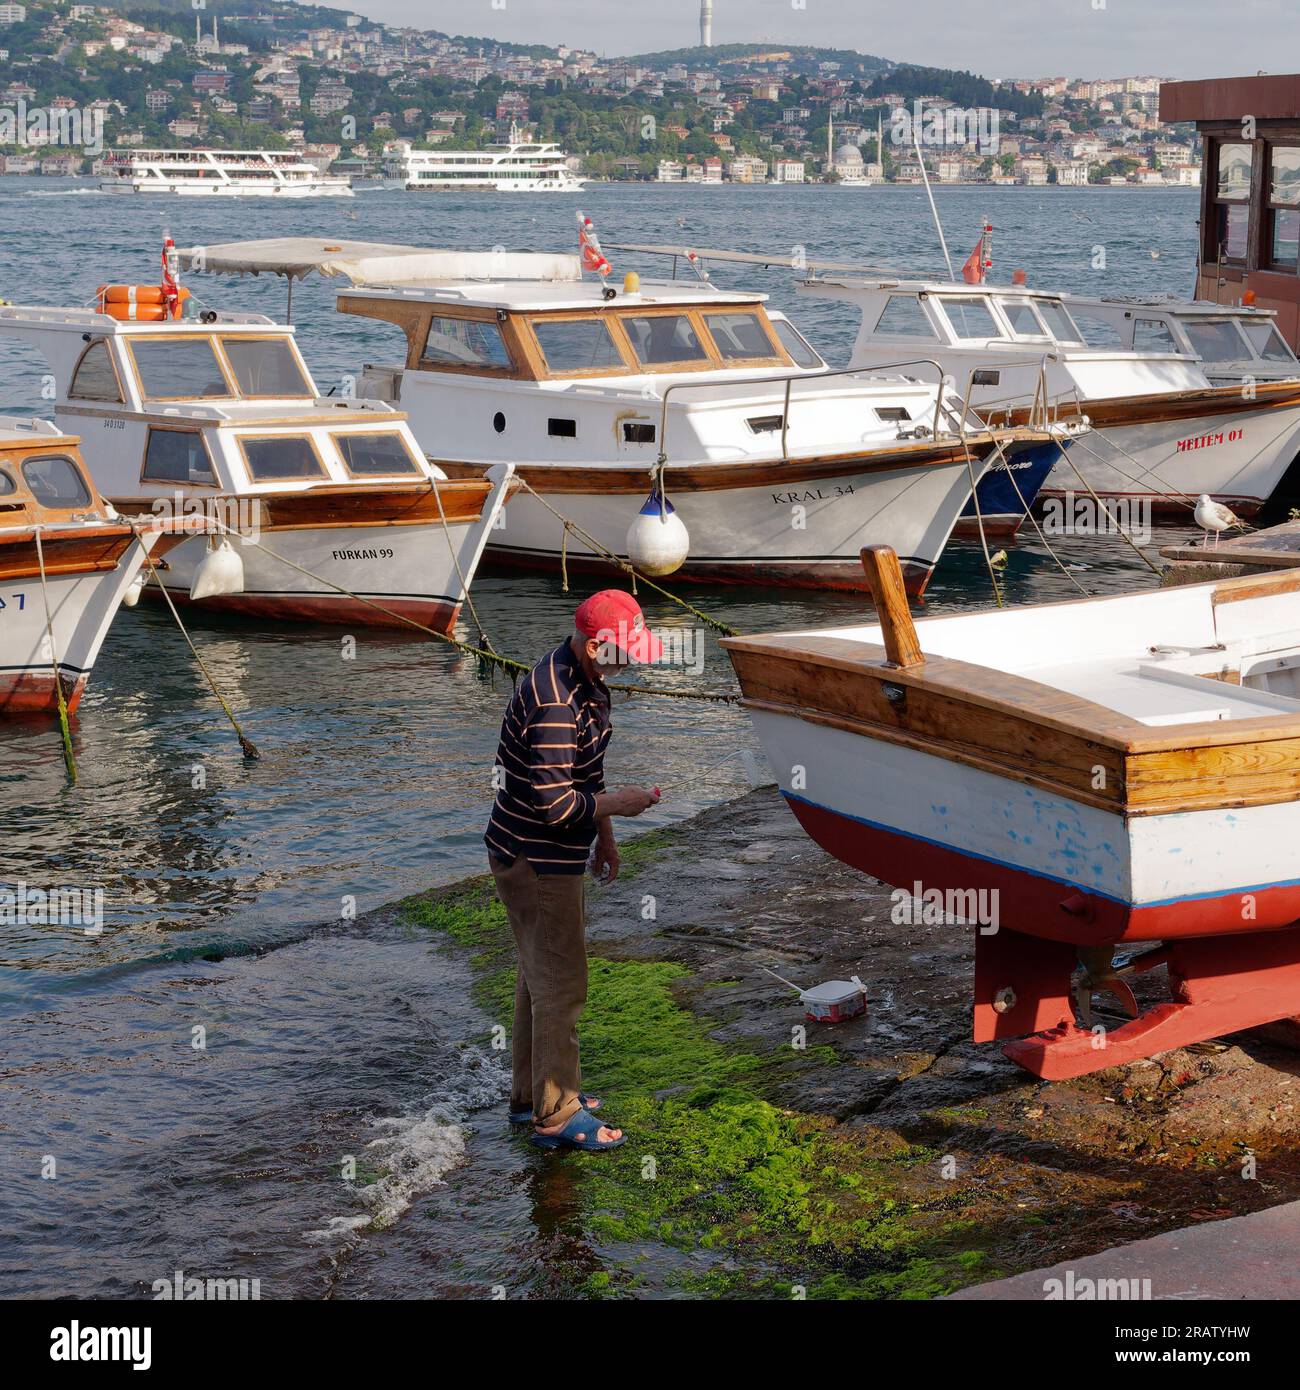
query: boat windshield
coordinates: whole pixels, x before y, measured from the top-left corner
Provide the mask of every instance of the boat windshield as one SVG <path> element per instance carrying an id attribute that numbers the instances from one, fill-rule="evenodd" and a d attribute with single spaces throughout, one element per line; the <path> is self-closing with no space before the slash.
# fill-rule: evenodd
<path id="1" fill-rule="evenodd" d="M 751 312 L 705 313 L 704 322 L 723 361 L 762 359 L 768 361 L 777 361 L 774 350 L 759 314 Z"/>
<path id="2" fill-rule="evenodd" d="M 658 314 L 650 316 L 626 316 L 621 320 L 640 363 L 649 366 L 663 366 L 680 363 L 706 361 L 707 353 L 688 316 L 683 314 Z"/>
<path id="3" fill-rule="evenodd" d="M 549 371 L 554 374 L 625 368 L 624 360 L 606 322 L 596 318 L 560 320 L 532 319 L 531 323 Z"/>
<path id="4" fill-rule="evenodd" d="M 26 458 L 22 465 L 23 478 L 33 496 L 42 506 L 52 509 L 67 510 L 85 507 L 91 504 L 91 494 L 78 468 L 69 458 L 57 454 Z"/>
<path id="5" fill-rule="evenodd" d="M 421 474 L 421 469 L 403 434 L 398 429 L 380 432 L 350 433 L 335 434 L 333 438 L 346 469 L 351 475 L 361 477 L 386 477 Z"/>
<path id="6" fill-rule="evenodd" d="M 1047 328 L 1038 315 L 1032 302 L 1027 299 L 1001 298 L 998 305 L 1007 319 L 1013 334 L 1019 338 L 1033 338 L 1042 339 L 1048 336 Z"/>
<path id="7" fill-rule="evenodd" d="M 956 337 L 960 339 L 975 340 L 999 339 L 1005 337 L 996 321 L 986 298 L 969 296 L 939 296 L 939 303 L 950 323 Z"/>
<path id="8" fill-rule="evenodd" d="M 1258 356 L 1267 361 L 1290 363 L 1295 363 L 1297 358 L 1280 334 L 1274 322 L 1266 319 L 1253 319 L 1239 325 Z"/>
<path id="9" fill-rule="evenodd" d="M 789 320 L 773 319 L 771 324 L 787 353 L 798 366 L 804 368 L 822 368 L 825 363 Z"/>
<path id="10" fill-rule="evenodd" d="M 1036 303 L 1037 310 L 1047 326 L 1050 334 L 1059 343 L 1083 344 L 1085 340 L 1080 330 L 1063 304 L 1059 300 L 1039 299 Z"/>
<path id="11" fill-rule="evenodd" d="M 1182 325 L 1193 350 L 1199 358 L 1207 362 L 1230 362 L 1253 356 L 1237 326 L 1231 319 L 1218 320 L 1184 321 Z"/>
<path id="12" fill-rule="evenodd" d="M 231 398 L 235 394 L 224 373 L 211 336 L 201 336 L 178 338 L 169 335 L 152 338 L 139 337 L 129 340 L 142 392 L 147 399 L 185 399 Z"/>
<path id="13" fill-rule="evenodd" d="M 253 398 L 270 398 L 311 397 L 313 393 L 289 340 L 282 337 L 242 338 L 223 336 L 220 341 L 242 396 Z"/>

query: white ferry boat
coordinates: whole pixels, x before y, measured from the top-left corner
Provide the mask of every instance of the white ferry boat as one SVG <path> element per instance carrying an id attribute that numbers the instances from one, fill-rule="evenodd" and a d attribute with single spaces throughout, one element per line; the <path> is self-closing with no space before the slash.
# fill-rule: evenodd
<path id="1" fill-rule="evenodd" d="M 285 151 L 232 151 L 205 149 L 141 150 L 111 156 L 116 175 L 100 185 L 105 191 L 135 194 L 175 194 L 185 196 L 264 196 L 282 198 L 354 196 L 349 178 L 324 174 L 300 155 Z"/>
<path id="2" fill-rule="evenodd" d="M 398 146 L 385 167 L 391 182 L 410 191 L 578 192 L 585 184 L 568 167 L 565 154 L 557 144 L 511 142 L 475 151 L 417 150 L 404 143 Z"/>

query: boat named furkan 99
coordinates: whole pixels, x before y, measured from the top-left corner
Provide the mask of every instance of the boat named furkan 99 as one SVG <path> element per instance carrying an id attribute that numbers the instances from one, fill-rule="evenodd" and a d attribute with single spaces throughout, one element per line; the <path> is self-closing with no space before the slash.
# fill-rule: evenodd
<path id="1" fill-rule="evenodd" d="M 938 890 L 976 930 L 974 1039 L 1008 1038 L 1007 1055 L 1042 1078 L 1067 1078 L 1300 1013 L 1300 887 L 1294 848 L 1300 839 L 1300 575 L 1295 570 L 1134 595 L 928 619 L 912 624 L 890 551 L 863 551 L 880 622 L 853 627 L 725 639 L 752 719 L 787 801 L 809 835 L 839 860 L 905 890 Z M 1160 967 L 1168 970 L 1169 996 L 1140 1013 L 1128 981 Z M 1117 997 L 1132 1020 L 1104 1029 L 1090 1015 L 1095 990 Z M 1129 942 L 1148 946 L 1120 961 L 1114 949 Z M 965 908 L 979 901 L 996 905 L 983 919 Z"/>
<path id="2" fill-rule="evenodd" d="M 172 554 L 162 580 L 172 598 L 265 618 L 403 626 L 408 619 L 446 634 L 455 622 L 492 526 L 505 503 L 511 470 L 504 464 L 475 479 L 449 480 L 423 457 L 403 414 L 380 402 L 322 397 L 298 352 L 292 328 L 254 314 L 203 312 L 169 277 L 165 256 L 161 308 L 156 287 L 100 286 L 97 308 L 0 307 L 0 331 L 24 339 L 41 350 L 56 380 L 55 420 L 84 434 L 86 461 L 100 489 L 123 511 L 202 515 L 229 535 L 189 539 Z"/>
<path id="3" fill-rule="evenodd" d="M 421 445 L 449 476 L 469 479 L 508 459 L 524 484 L 488 545 L 493 560 L 530 567 L 605 568 L 610 555 L 630 559 L 642 570 L 700 581 L 860 589 L 865 585 L 856 552 L 864 542 L 889 541 L 901 553 L 909 590 L 922 592 L 974 487 L 994 460 L 1046 451 L 1054 460 L 1064 434 L 1035 426 L 993 430 L 963 413 L 961 398 L 943 387 L 937 365 L 906 353 L 869 373 L 831 371 L 783 315 L 769 313 L 762 294 L 719 290 L 706 282 L 624 280 L 620 289 L 582 272 L 604 261 L 584 220 L 585 256 L 524 253 L 462 253 L 360 243 L 264 242 L 202 248 L 201 265 L 208 271 L 346 274 L 354 286 L 339 292 L 339 310 L 394 324 L 406 338 L 403 361 L 362 371 L 362 393 L 400 402 Z M 641 546 L 642 529 L 673 539 Z M 663 523 L 642 528 L 639 515 Z"/>

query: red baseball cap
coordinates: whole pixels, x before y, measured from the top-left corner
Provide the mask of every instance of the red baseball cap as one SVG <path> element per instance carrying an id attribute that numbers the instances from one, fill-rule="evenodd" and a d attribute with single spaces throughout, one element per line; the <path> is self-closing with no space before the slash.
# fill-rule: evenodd
<path id="1" fill-rule="evenodd" d="M 611 642 L 635 662 L 644 663 L 657 661 L 662 654 L 662 643 L 647 629 L 641 608 L 633 596 L 623 591 L 611 589 L 599 592 L 586 599 L 575 612 L 575 626 L 585 636 Z"/>

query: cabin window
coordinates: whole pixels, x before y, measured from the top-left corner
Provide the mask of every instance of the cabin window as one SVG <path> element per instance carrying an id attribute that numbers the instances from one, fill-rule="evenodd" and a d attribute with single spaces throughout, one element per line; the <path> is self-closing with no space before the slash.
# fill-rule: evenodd
<path id="1" fill-rule="evenodd" d="M 793 325 L 788 320 L 774 319 L 772 325 L 783 347 L 798 367 L 809 369 L 819 369 L 825 366 L 824 362 Z"/>
<path id="2" fill-rule="evenodd" d="M 952 326 L 955 335 L 960 339 L 980 340 L 1002 338 L 1001 332 L 986 299 L 982 297 L 942 296 L 939 301 Z"/>
<path id="3" fill-rule="evenodd" d="M 1135 352 L 1160 353 L 1179 353 L 1180 350 L 1168 326 L 1163 320 L 1137 318 L 1134 323 L 1133 348 Z"/>
<path id="4" fill-rule="evenodd" d="M 346 469 L 351 475 L 372 477 L 423 474 L 402 433 L 395 431 L 373 433 L 347 433 L 336 435 L 334 439 Z"/>
<path id="5" fill-rule="evenodd" d="M 435 315 L 431 320 L 422 355 L 423 361 L 434 365 L 475 368 L 487 370 L 508 370 L 513 365 L 500 328 L 495 321 L 462 319 Z"/>
<path id="6" fill-rule="evenodd" d="M 688 316 L 679 314 L 665 314 L 650 316 L 625 316 L 622 321 L 641 365 L 654 366 L 707 360 L 707 354 Z"/>
<path id="7" fill-rule="evenodd" d="M 1265 319 L 1243 321 L 1240 326 L 1257 355 L 1264 360 L 1276 362 L 1293 363 L 1297 360 L 1295 355 L 1282 337 L 1273 321 Z"/>
<path id="8" fill-rule="evenodd" d="M 784 419 L 782 414 L 775 414 L 759 417 L 750 417 L 747 421 L 747 425 L 754 434 L 779 432 L 783 427 Z"/>
<path id="9" fill-rule="evenodd" d="M 17 485 L 13 477 L 4 469 L 0 468 L 0 497 L 13 495 L 17 490 Z"/>
<path id="10" fill-rule="evenodd" d="M 1245 142 L 1222 142 L 1217 146 L 1213 190 L 1212 228 L 1216 238 L 1215 259 L 1244 263 L 1246 258 L 1249 220 L 1249 201 L 1252 177 L 1253 145 Z"/>
<path id="11" fill-rule="evenodd" d="M 325 476 L 325 470 L 308 436 L 276 436 L 256 439 L 243 438 L 239 441 L 251 476 L 254 481 L 292 480 Z"/>
<path id="12" fill-rule="evenodd" d="M 548 421 L 548 433 L 549 437 L 572 438 L 577 438 L 577 425 L 575 419 L 551 417 Z"/>
<path id="13" fill-rule="evenodd" d="M 607 324 L 601 319 L 546 321 L 533 320 L 532 325 L 549 371 L 554 374 L 589 371 L 625 367 L 624 360 Z"/>
<path id="14" fill-rule="evenodd" d="M 1097 315 L 1076 311 L 1073 316 L 1073 320 L 1082 336 L 1082 340 L 1088 347 L 1096 349 L 1107 348 L 1123 349 L 1125 345 L 1124 339 L 1118 328 L 1110 321 Z"/>
<path id="15" fill-rule="evenodd" d="M 90 506 L 92 500 L 90 492 L 80 471 L 70 459 L 62 456 L 50 455 L 27 458 L 22 465 L 22 474 L 27 487 L 37 502 L 46 508 L 68 510 Z"/>
<path id="16" fill-rule="evenodd" d="M 877 407 L 874 412 L 881 421 L 889 423 L 910 422 L 912 418 L 905 407 Z"/>
<path id="17" fill-rule="evenodd" d="M 282 338 L 252 339 L 222 338 L 222 344 L 241 394 L 246 397 L 267 398 L 311 397 L 313 392 L 288 341 Z"/>
<path id="18" fill-rule="evenodd" d="M 1019 337 L 1042 338 L 1046 332 L 1044 325 L 1039 319 L 1031 302 L 1026 300 L 1003 299 L 998 302 L 1015 336 Z"/>
<path id="19" fill-rule="evenodd" d="M 638 422 L 624 422 L 623 427 L 623 437 L 625 442 L 632 443 L 654 443 L 656 438 L 656 428 L 654 424 Z"/>
<path id="20" fill-rule="evenodd" d="M 1273 145 L 1270 150 L 1269 193 L 1265 216 L 1265 245 L 1268 268 L 1294 272 L 1300 265 L 1300 146 Z"/>
<path id="21" fill-rule="evenodd" d="M 1079 343 L 1085 341 L 1069 312 L 1059 301 L 1047 300 L 1037 300 L 1036 305 L 1039 314 L 1046 324 L 1050 334 L 1057 343 Z"/>
<path id="22" fill-rule="evenodd" d="M 75 370 L 69 390 L 69 399 L 117 403 L 122 403 L 122 393 L 107 343 L 101 339 L 88 346 Z"/>
<path id="23" fill-rule="evenodd" d="M 876 334 L 922 339 L 934 341 L 937 336 L 919 300 L 912 296 L 895 295 L 890 297 L 875 329 Z"/>
<path id="24" fill-rule="evenodd" d="M 1200 322 L 1184 322 L 1183 327 L 1193 351 L 1205 362 L 1232 362 L 1242 359 L 1246 349 L 1235 324 L 1229 320 L 1212 320 Z"/>
<path id="25" fill-rule="evenodd" d="M 185 484 L 216 485 L 216 480 L 201 434 L 197 431 L 151 428 L 149 432 L 142 474 L 143 481 L 169 482 Z"/>
<path id="26" fill-rule="evenodd" d="M 774 357 L 773 347 L 758 315 L 753 313 L 705 314 L 704 321 L 723 361 Z"/>
<path id="27" fill-rule="evenodd" d="M 155 339 L 131 339 L 130 344 L 144 396 L 151 399 L 187 399 L 228 398 L 233 394 L 220 366 L 212 339 L 208 337 L 175 339 L 159 337 Z"/>

